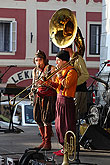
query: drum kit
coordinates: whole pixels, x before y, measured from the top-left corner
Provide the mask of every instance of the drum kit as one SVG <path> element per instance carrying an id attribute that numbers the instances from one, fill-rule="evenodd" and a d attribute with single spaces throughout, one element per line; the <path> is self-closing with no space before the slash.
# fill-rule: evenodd
<path id="1" fill-rule="evenodd" d="M 94 125 L 98 124 L 102 127 L 105 128 L 103 127 L 108 127 L 107 124 L 107 120 L 109 116 L 109 113 L 110 109 L 109 111 L 110 99 L 110 87 L 109 83 L 104 80 L 100 79 L 102 78 L 96 77 L 91 75 L 90 77 L 98 82 L 102 83 L 102 86 L 103 84 L 105 90 L 104 91 L 102 94 L 102 97 L 105 103 L 104 105 L 100 104 L 95 104 L 91 106 L 90 105 L 89 111 L 88 113 L 93 115 L 94 116 L 88 119 L 89 123 L 89 124 Z"/>

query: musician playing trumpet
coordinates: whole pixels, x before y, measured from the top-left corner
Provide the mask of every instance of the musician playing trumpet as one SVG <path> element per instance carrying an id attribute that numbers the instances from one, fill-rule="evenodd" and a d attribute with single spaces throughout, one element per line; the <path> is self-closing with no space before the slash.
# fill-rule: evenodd
<path id="1" fill-rule="evenodd" d="M 56 90 L 55 90 L 49 86 L 42 85 L 43 79 L 53 72 L 55 67 L 48 65 L 47 59 L 45 53 L 39 49 L 36 53 L 34 58 L 33 61 L 36 66 L 33 70 L 33 83 L 36 84 L 32 86 L 31 91 L 32 91 L 30 97 L 31 98 L 33 94 L 34 96 L 34 104 L 33 102 L 34 107 L 33 110 L 34 114 L 34 118 L 37 123 L 39 127 L 39 130 L 41 134 L 42 140 L 42 142 L 37 148 L 44 150 L 50 150 L 51 148 L 51 137 L 52 129 L 51 122 L 55 120 L 55 110 L 56 94 Z M 53 80 L 54 82 L 54 78 L 55 78 L 54 76 Z"/>

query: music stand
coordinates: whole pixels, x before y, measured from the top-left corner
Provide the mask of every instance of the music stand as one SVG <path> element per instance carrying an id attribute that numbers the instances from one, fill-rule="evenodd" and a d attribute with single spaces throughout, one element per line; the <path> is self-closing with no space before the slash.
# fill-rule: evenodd
<path id="1" fill-rule="evenodd" d="M 9 129 L 4 128 L 4 129 L 0 130 L 0 132 L 9 133 L 17 133 L 24 132 L 24 131 L 14 126 L 13 125 L 13 118 L 14 108 L 16 107 L 13 106 L 13 108 L 10 104 L 9 106 L 11 117 L 10 118 Z M 0 113 L 1 111 L 1 101 L 2 103 L 1 98 L 1 94 L 3 91 L 3 89 L 5 89 L 7 84 L 5 83 L 1 83 L 3 84 L 0 84 L 0 88 L 2 91 L 0 93 Z M 10 67 L 9 65 L 7 69 L 0 77 L 0 83 L 2 82 L 2 78 L 8 71 L 11 67 L 16 67 L 14 65 L 10 65 Z M 9 94 L 8 96 L 8 100 L 4 100 L 7 101 L 9 102 L 10 100 Z M 14 98 L 13 104 L 14 105 L 15 101 L 15 100 Z M 16 129 L 17 130 L 14 129 L 15 127 Z M 0 128 L 1 129 L 1 125 Z M 12 130 L 11 128 L 12 126 Z"/>
<path id="2" fill-rule="evenodd" d="M 6 88 L 6 85 L 7 85 L 6 83 L 2 83 L 2 79 L 4 75 L 8 72 L 8 71 L 12 67 L 13 67 L 12 65 L 8 66 L 7 70 L 0 76 L 0 89 L 1 91 L 0 91 L 0 112 L 1 112 L 1 94 L 3 91 L 4 88 Z M 1 84 L 2 83 L 2 84 Z"/>
<path id="3" fill-rule="evenodd" d="M 6 88 L 6 86 L 7 84 L 6 83 L 2 83 L 2 79 L 5 74 L 8 72 L 8 71 L 12 66 L 8 66 L 7 70 L 0 76 L 0 112 L 1 112 L 1 103 L 2 101 L 1 101 L 1 93 L 3 93 L 3 89 Z M 0 132 L 4 132 L 5 129 L 0 130 Z M 0 129 L 1 129 L 1 126 L 0 126 Z M 2 84 L 1 83 L 2 83 Z M 8 100 L 7 100 L 8 101 Z"/>

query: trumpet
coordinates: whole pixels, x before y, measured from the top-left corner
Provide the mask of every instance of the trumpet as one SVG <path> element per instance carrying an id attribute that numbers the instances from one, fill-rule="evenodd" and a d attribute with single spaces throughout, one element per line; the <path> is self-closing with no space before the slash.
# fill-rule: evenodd
<path id="1" fill-rule="evenodd" d="M 78 57 L 79 56 L 76 56 L 74 57 L 68 62 L 64 64 L 59 68 L 58 68 L 54 71 L 48 76 L 46 77 L 42 76 L 33 83 L 27 87 L 22 91 L 16 95 L 16 96 L 11 99 L 10 98 L 9 104 L 14 107 L 15 106 L 20 102 L 24 100 L 26 98 L 31 94 L 31 92 L 29 93 L 21 99 L 15 103 L 14 102 L 15 99 L 28 89 L 33 85 L 35 85 L 39 80 L 43 80 L 41 84 L 40 85 L 40 86 L 45 85 L 45 84 L 48 80 L 54 76 L 60 71 L 65 68 L 69 65 L 72 65 L 74 62 Z M 33 92 L 38 91 L 36 90 L 40 87 L 39 86 L 36 88 L 35 89 Z"/>
<path id="2" fill-rule="evenodd" d="M 71 161 L 71 162 L 75 160 L 76 156 L 76 134 L 75 136 L 74 132 L 70 131 L 68 131 L 65 133 L 64 144 L 64 156 L 62 165 L 69 165 L 69 161 Z M 67 141 L 67 138 L 69 133 L 70 133 L 74 136 L 70 136 L 70 145 Z M 73 155 L 73 159 L 70 159 L 70 155 L 71 157 Z M 74 156 L 73 153 L 74 151 Z"/>

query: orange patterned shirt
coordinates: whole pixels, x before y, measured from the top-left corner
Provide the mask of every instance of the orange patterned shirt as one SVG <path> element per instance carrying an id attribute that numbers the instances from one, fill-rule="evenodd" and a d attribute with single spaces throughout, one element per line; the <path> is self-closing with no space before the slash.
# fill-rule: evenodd
<path id="1" fill-rule="evenodd" d="M 78 75 L 76 69 L 75 71 L 74 67 L 70 66 L 67 66 L 62 72 L 62 78 L 59 79 L 57 75 L 55 83 L 58 85 L 57 89 L 57 93 L 59 93 L 62 89 L 62 95 L 64 96 L 71 97 L 75 97 L 76 88 L 77 84 Z"/>

